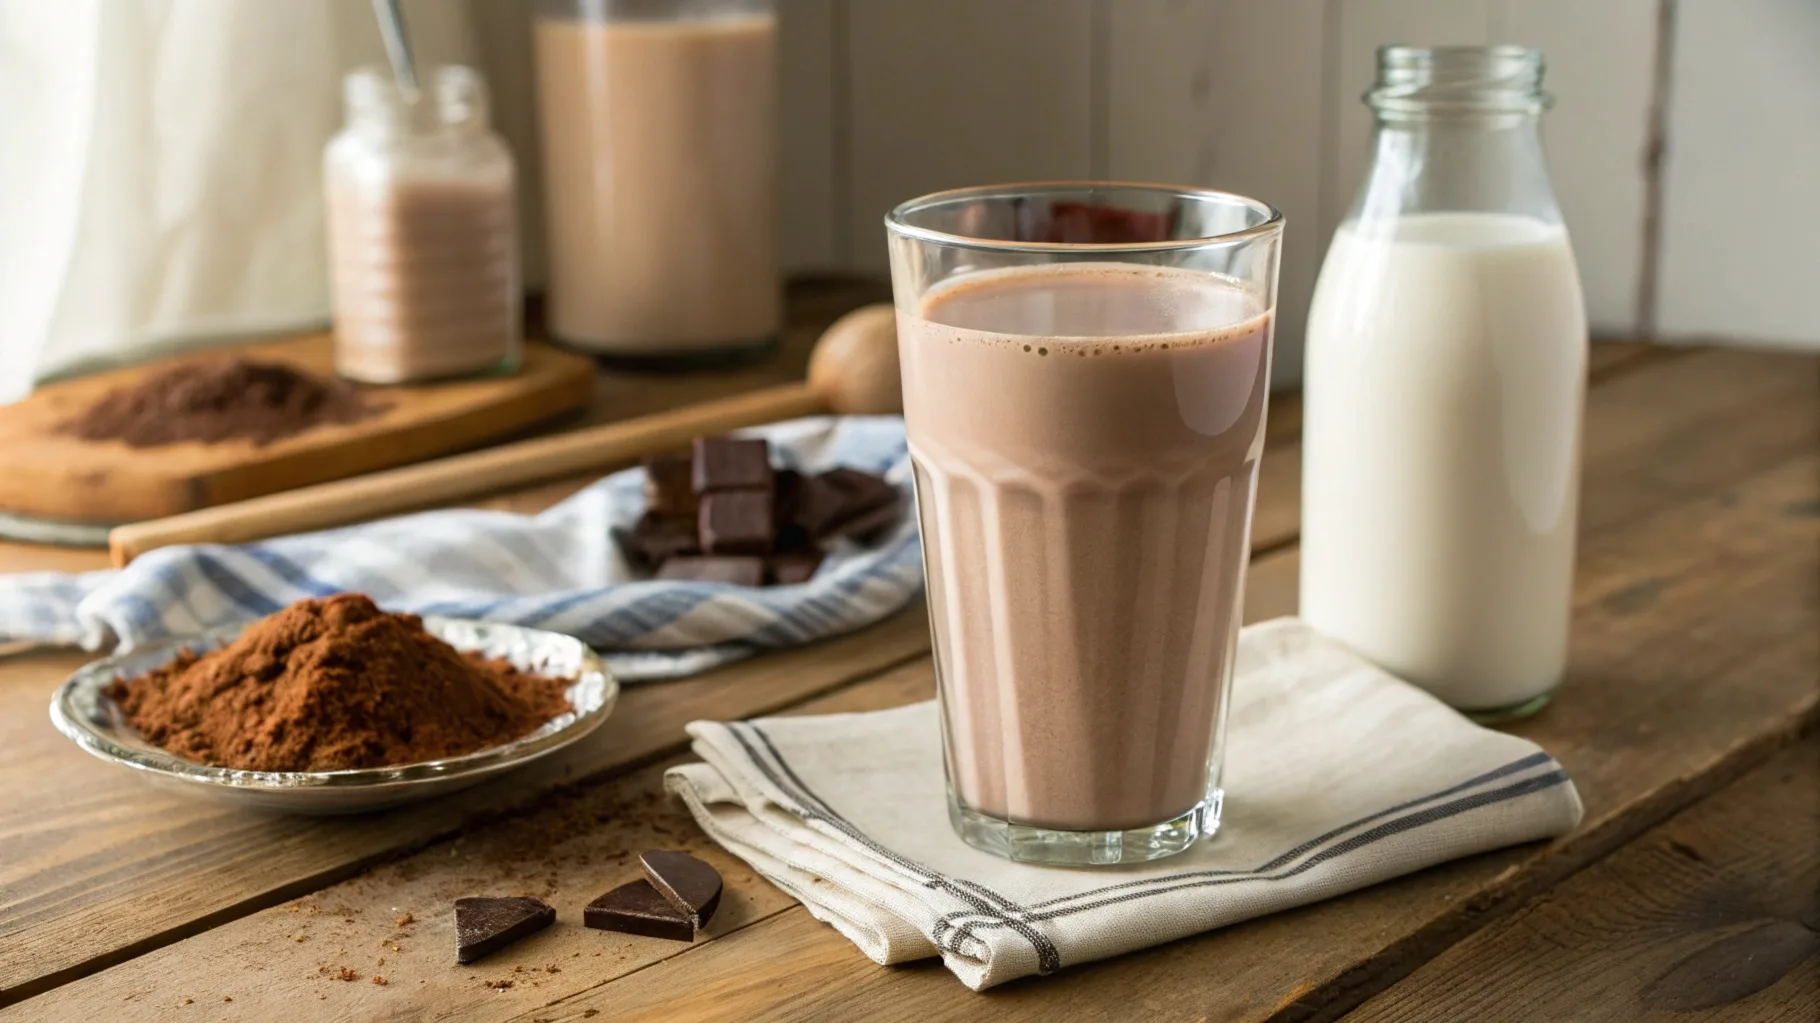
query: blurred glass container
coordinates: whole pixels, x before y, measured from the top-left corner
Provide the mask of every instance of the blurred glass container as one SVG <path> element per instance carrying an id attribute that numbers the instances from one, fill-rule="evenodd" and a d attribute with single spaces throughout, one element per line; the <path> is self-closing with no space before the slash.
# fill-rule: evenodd
<path id="1" fill-rule="evenodd" d="M 335 324 L 335 366 L 342 376 L 367 383 L 390 384 L 513 370 L 521 358 L 522 291 L 512 158 L 502 139 L 490 129 L 486 85 L 477 72 L 464 66 L 441 66 L 430 71 L 423 95 L 405 96 L 387 71 L 366 67 L 348 74 L 344 84 L 346 126 L 324 151 Z"/>
<path id="2" fill-rule="evenodd" d="M 547 327 L 558 341 L 618 362 L 662 368 L 726 365 L 761 357 L 774 347 L 782 316 L 777 250 L 775 94 L 776 23 L 770 0 L 541 0 L 535 35 L 549 246 Z"/>

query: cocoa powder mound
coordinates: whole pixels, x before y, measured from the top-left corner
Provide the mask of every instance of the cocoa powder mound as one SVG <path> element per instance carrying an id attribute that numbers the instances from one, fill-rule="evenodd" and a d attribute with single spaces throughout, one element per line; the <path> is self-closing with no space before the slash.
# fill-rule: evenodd
<path id="1" fill-rule="evenodd" d="M 375 415 L 384 408 L 366 402 L 357 387 L 338 379 L 320 377 L 286 364 L 236 358 L 223 361 L 179 363 L 153 373 L 134 385 L 110 390 L 82 413 L 58 425 L 59 432 L 90 440 L 119 440 L 132 447 L 151 447 L 191 441 L 210 443 L 245 439 L 262 446 L 326 423 L 352 423 Z"/>
<path id="2" fill-rule="evenodd" d="M 462 755 L 520 738 L 570 707 L 564 693 L 569 682 L 519 672 L 507 662 L 465 654 L 425 631 L 418 616 L 383 612 L 364 594 L 343 594 L 324 599 L 301 601 L 251 626 L 230 645 L 199 655 L 186 651 L 172 662 L 138 678 L 115 681 L 108 692 L 140 735 L 173 754 L 216 766 L 259 771 L 324 771 L 397 765 Z"/>

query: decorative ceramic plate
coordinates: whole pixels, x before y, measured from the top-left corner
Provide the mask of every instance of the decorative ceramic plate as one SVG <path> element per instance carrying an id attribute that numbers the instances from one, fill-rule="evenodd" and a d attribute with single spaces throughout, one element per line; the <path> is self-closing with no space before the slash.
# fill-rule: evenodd
<path id="1" fill-rule="evenodd" d="M 96 661 L 76 671 L 54 694 L 49 713 L 56 728 L 94 756 L 132 768 L 158 784 L 253 809 L 300 814 L 335 814 L 365 812 L 442 795 L 482 782 L 577 741 L 598 727 L 612 711 L 620 687 L 585 643 L 565 635 L 511 625 L 424 616 L 426 630 L 460 650 L 509 660 L 518 670 L 572 680 L 565 693 L 573 708 L 517 740 L 459 757 L 389 767 L 318 772 L 261 772 L 210 766 L 179 757 L 149 743 L 125 722 L 123 712 L 104 692 L 118 678 L 139 676 L 170 661 L 184 648 L 200 652 L 227 645 L 247 626 L 238 625 Z"/>

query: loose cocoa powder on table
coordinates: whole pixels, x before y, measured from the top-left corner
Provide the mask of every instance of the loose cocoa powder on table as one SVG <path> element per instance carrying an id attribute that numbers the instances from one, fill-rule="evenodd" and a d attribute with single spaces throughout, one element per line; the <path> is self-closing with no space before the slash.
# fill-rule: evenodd
<path id="1" fill-rule="evenodd" d="M 564 695 L 568 681 L 519 672 L 506 662 L 462 653 L 425 631 L 418 616 L 382 612 L 363 594 L 343 594 L 324 599 L 301 601 L 253 625 L 228 646 L 199 655 L 186 651 L 169 664 L 136 678 L 116 681 L 107 692 L 141 736 L 173 754 L 212 765 L 258 771 L 322 771 L 398 765 L 462 755 L 520 738 L 570 707 Z"/>
<path id="2" fill-rule="evenodd" d="M 59 425 L 58 431 L 89 440 L 119 440 L 132 447 L 153 447 L 189 441 L 209 443 L 244 439 L 261 446 L 327 423 L 352 423 L 379 413 L 385 407 L 367 402 L 357 387 L 338 379 L 320 377 L 282 363 L 233 358 L 219 361 L 180 363 L 155 372 L 133 385 L 109 391 L 81 413 Z"/>

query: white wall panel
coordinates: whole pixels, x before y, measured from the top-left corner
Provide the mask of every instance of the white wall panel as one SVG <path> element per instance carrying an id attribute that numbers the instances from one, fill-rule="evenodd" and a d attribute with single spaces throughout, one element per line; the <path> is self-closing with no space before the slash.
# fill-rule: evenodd
<path id="1" fill-rule="evenodd" d="M 1595 335 L 1625 335 L 1636 331 L 1646 203 L 1645 164 L 1655 53 L 1657 0 L 1505 0 L 1496 40 L 1541 48 L 1546 60 L 1545 85 L 1558 101 L 1543 123 L 1551 177 L 1572 239 L 1586 293 L 1589 318 Z"/>
<path id="2" fill-rule="evenodd" d="M 1184 183 L 1240 192 L 1275 204 L 1287 217 L 1281 277 L 1274 375 L 1278 381 L 1299 380 L 1306 309 L 1327 238 L 1319 231 L 1323 0 L 1114 0 L 1107 16 L 1107 173 L 1111 178 Z"/>
<path id="3" fill-rule="evenodd" d="M 836 182 L 835 125 L 837 82 L 835 74 L 836 34 L 836 0 L 779 0 L 780 209 L 780 254 L 786 270 L 827 270 L 838 265 L 834 212 L 839 198 Z"/>
<path id="4" fill-rule="evenodd" d="M 1660 336 L 1700 341 L 1735 340 L 1820 349 L 1820 3 L 1815 0 L 1681 0 L 1676 31 L 1664 196 L 1657 324 Z"/>
<path id="5" fill-rule="evenodd" d="M 898 202 L 941 188 L 1031 179 L 1088 177 L 1092 172 L 1092 3 L 1087 0 L 850 0 L 847 11 L 849 83 L 848 159 L 852 184 L 842 257 L 854 269 L 878 272 L 887 264 L 882 216 Z"/>

